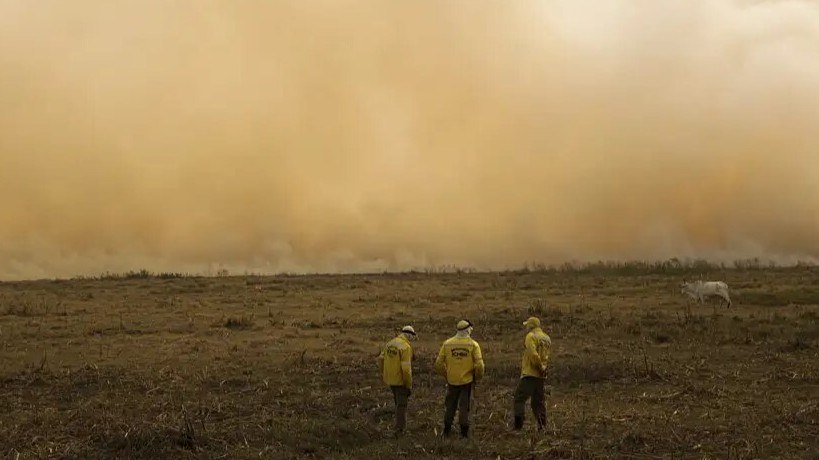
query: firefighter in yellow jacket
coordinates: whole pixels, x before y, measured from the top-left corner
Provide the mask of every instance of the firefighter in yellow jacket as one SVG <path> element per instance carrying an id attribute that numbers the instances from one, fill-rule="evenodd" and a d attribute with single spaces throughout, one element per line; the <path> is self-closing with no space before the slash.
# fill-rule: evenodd
<path id="1" fill-rule="evenodd" d="M 458 321 L 456 335 L 443 343 L 436 360 L 435 367 L 437 372 L 446 377 L 448 385 L 445 399 L 444 436 L 449 436 L 454 417 L 457 409 L 459 416 L 459 421 L 462 437 L 468 437 L 470 404 L 473 384 L 483 378 L 484 370 L 484 362 L 479 344 L 470 337 L 474 326 L 467 320 Z"/>
<path id="2" fill-rule="evenodd" d="M 404 326 L 398 336 L 388 342 L 379 356 L 379 366 L 384 383 L 390 387 L 392 391 L 396 408 L 395 431 L 398 436 L 402 433 L 406 424 L 406 412 L 408 401 L 412 388 L 412 362 L 413 352 L 410 342 L 416 339 L 416 332 L 412 326 Z"/>
<path id="3" fill-rule="evenodd" d="M 516 431 L 523 428 L 526 401 L 531 398 L 531 406 L 539 431 L 545 427 L 546 418 L 545 397 L 545 383 L 546 369 L 551 349 L 551 339 L 541 328 L 540 320 L 535 317 L 530 317 L 523 324 L 527 331 L 524 343 L 524 351 L 521 368 L 521 377 L 515 392 L 514 401 L 514 427 Z"/>

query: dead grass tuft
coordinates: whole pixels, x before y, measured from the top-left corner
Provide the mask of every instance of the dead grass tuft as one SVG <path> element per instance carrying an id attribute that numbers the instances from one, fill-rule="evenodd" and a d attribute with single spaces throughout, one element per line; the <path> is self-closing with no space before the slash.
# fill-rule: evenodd
<path id="1" fill-rule="evenodd" d="M 253 327 L 255 323 L 253 316 L 244 316 L 232 317 L 234 316 L 228 317 L 223 321 L 223 326 L 228 329 L 241 330 L 249 329 Z"/>

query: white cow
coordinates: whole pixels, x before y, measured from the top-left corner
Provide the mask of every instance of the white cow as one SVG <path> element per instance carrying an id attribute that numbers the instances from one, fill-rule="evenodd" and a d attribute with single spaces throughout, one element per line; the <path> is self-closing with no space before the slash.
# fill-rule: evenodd
<path id="1" fill-rule="evenodd" d="M 727 307 L 730 307 L 732 303 L 730 298 L 727 283 L 720 281 L 693 281 L 695 282 L 684 283 L 682 286 L 681 292 L 702 303 L 704 302 L 705 297 L 714 296 L 722 297 L 727 303 Z"/>

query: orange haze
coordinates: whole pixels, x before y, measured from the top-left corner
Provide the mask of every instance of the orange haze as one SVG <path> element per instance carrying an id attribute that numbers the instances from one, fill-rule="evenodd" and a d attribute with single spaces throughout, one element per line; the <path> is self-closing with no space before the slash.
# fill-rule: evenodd
<path id="1" fill-rule="evenodd" d="M 728 258 L 757 256 L 782 261 L 819 258 L 819 6 L 815 1 L 663 0 L 452 1 L 82 0 L 0 0 L 0 279 L 64 276 L 141 268 L 201 272 L 217 267 L 264 272 L 389 270 L 444 264 L 486 268 L 518 267 L 527 261 L 688 257 Z"/>

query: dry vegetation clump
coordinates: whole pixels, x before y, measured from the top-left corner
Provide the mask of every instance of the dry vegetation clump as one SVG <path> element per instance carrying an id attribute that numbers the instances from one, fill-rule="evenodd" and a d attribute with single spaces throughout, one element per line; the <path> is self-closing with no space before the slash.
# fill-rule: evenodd
<path id="1" fill-rule="evenodd" d="M 174 279 L 192 277 L 193 275 L 175 272 L 165 272 L 155 273 L 145 269 L 135 270 L 122 273 L 114 273 L 106 272 L 96 276 L 79 276 L 74 278 L 74 280 L 101 280 L 114 281 L 142 279 Z"/>
<path id="2" fill-rule="evenodd" d="M 233 316 L 226 318 L 222 325 L 226 328 L 238 330 L 249 329 L 253 327 L 255 322 L 254 321 L 253 314 L 249 316 L 245 316 L 233 317 Z"/>
<path id="3" fill-rule="evenodd" d="M 128 276 L 54 282 L 0 283 L 0 457 L 21 458 L 503 458 L 818 458 L 819 450 L 819 306 L 811 294 L 819 282 L 819 272 L 812 267 L 774 268 L 751 264 L 734 267 L 658 265 L 606 265 L 496 273 L 442 270 L 426 273 L 338 276 L 216 277 L 212 278 Z M 444 385 L 431 366 L 441 341 L 453 334 L 455 321 L 465 316 L 472 320 L 487 361 L 487 375 L 474 391 L 472 440 L 440 439 Z M 518 379 L 523 333 L 521 322 L 531 315 L 540 316 L 553 339 L 554 354 L 549 373 L 549 427 L 544 435 L 533 432 L 530 415 L 524 434 L 510 432 L 512 395 Z M 410 402 L 408 434 L 399 440 L 391 437 L 392 399 L 378 378 L 375 359 L 381 345 L 408 322 L 420 333 L 415 346 L 415 384 Z M 691 304 L 679 295 L 678 283 L 692 271 L 706 268 L 737 288 L 738 300 L 732 310 Z"/>

